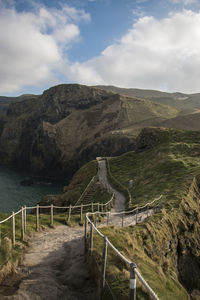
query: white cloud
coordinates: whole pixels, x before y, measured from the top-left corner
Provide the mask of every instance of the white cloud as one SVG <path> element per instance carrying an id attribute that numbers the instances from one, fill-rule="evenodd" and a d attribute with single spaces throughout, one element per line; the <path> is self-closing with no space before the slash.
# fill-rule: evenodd
<path id="1" fill-rule="evenodd" d="M 153 17 L 144 17 L 139 19 L 121 40 L 105 49 L 100 56 L 82 63 L 77 62 L 69 67 L 67 71 L 70 75 L 72 79 L 82 83 L 91 85 L 96 84 L 111 84 L 126 87 L 151 88 L 172 91 L 180 90 L 186 92 L 200 92 L 199 80 L 200 74 L 200 13 L 185 10 L 182 12 L 172 14 L 167 18 L 161 20 L 157 20 Z"/>
<path id="2" fill-rule="evenodd" d="M 169 0 L 169 2 L 172 2 L 170 3 L 174 4 L 187 5 L 185 6 L 190 5 L 198 2 L 197 1 L 197 0 Z"/>
<path id="3" fill-rule="evenodd" d="M 83 11 L 65 5 L 60 9 L 48 9 L 43 7 L 34 12 L 18 12 L 13 8 L 5 8 L 0 0 L 1 9 L 0 12 L 0 94 L 7 93 L 16 91 L 25 86 L 41 86 L 44 84 L 55 84 L 58 80 L 55 75 L 59 68 L 63 63 L 63 51 L 79 38 L 80 33 L 78 25 L 78 21 L 90 21 L 90 16 Z M 12 7 L 12 1 L 10 3 Z"/>

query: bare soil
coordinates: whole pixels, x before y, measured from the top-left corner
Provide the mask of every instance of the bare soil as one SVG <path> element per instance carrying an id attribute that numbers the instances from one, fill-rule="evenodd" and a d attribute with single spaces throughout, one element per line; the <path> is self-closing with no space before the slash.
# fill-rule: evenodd
<path id="1" fill-rule="evenodd" d="M 54 300 L 58 299 L 79 300 L 95 300 L 97 291 L 93 280 L 91 277 L 84 255 L 83 228 L 72 228 L 65 226 L 59 226 L 54 229 L 49 229 L 35 234 L 33 238 L 31 238 L 30 247 L 28 247 L 22 264 L 17 268 L 16 273 L 5 280 L 0 287 L 0 299 L 27 300 L 39 300 L 43 299 Z"/>

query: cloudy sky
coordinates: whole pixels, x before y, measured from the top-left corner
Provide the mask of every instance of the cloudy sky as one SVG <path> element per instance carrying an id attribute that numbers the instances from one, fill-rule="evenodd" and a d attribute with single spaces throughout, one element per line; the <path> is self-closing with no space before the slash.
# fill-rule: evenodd
<path id="1" fill-rule="evenodd" d="M 90 85 L 113 85 L 124 87 L 155 89 L 166 91 L 179 91 L 187 93 L 200 92 L 200 0 L 65 0 L 0 0 L 0 95 L 18 95 L 26 93 L 40 94 L 43 90 L 60 83 L 78 83 Z"/>

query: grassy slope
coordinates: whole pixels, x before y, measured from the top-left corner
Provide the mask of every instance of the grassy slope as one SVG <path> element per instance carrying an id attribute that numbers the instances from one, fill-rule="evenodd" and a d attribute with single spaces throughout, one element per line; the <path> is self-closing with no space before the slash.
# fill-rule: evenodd
<path id="1" fill-rule="evenodd" d="M 183 249 L 187 243 L 198 258 L 198 243 L 199 229 L 194 229 L 188 232 L 189 228 L 196 228 L 193 220 L 188 219 L 185 210 L 190 210 L 196 216 L 199 212 L 198 203 L 193 202 L 193 196 L 188 195 L 193 178 L 200 173 L 200 132 L 186 132 L 171 130 L 161 130 L 155 146 L 140 152 L 130 152 L 118 157 L 110 159 L 110 166 L 113 175 L 127 187 L 130 179 L 134 179 L 134 186 L 131 193 L 134 200 L 132 205 L 141 204 L 148 202 L 158 195 L 163 194 L 163 204 L 165 208 L 158 214 L 149 218 L 145 223 L 132 227 L 128 227 L 121 229 L 106 228 L 102 230 L 110 239 L 116 247 L 122 251 L 127 257 L 136 262 L 142 274 L 151 286 L 161 298 L 162 300 L 183 299 L 188 299 L 187 293 L 183 286 L 179 283 L 177 268 L 177 246 L 179 242 Z M 128 299 L 128 290 L 127 290 L 129 274 L 126 266 L 122 264 L 118 258 L 112 254 L 110 248 L 108 251 L 107 278 L 117 299 Z M 100 238 L 96 237 L 95 255 L 97 260 L 101 254 L 100 252 L 102 242 Z M 139 285 L 138 294 L 138 299 L 148 299 L 148 297 Z M 109 293 L 106 289 L 105 294 L 105 299 L 109 299 Z"/>
<path id="2" fill-rule="evenodd" d="M 161 130 L 160 135 L 161 141 L 153 147 L 144 151 L 133 152 L 129 152 L 121 156 L 109 159 L 111 172 L 117 180 L 121 182 L 124 186 L 129 187 L 129 179 L 134 181 L 133 187 L 130 191 L 133 199 L 133 205 L 140 203 L 143 204 L 162 194 L 164 203 L 166 207 L 178 205 L 182 198 L 187 192 L 192 179 L 195 175 L 200 173 L 200 133 L 198 132 L 167 130 Z"/>
<path id="3" fill-rule="evenodd" d="M 77 171 L 73 177 L 69 185 L 64 189 L 64 193 L 61 197 L 63 206 L 64 205 L 68 205 L 70 204 L 74 205 L 81 195 L 93 177 L 97 175 L 98 165 L 97 166 L 97 161 L 92 161 L 86 164 Z M 110 198 L 111 197 L 102 186 L 98 186 L 93 197 L 92 201 L 94 202 L 98 202 L 103 203 L 107 202 Z M 95 179 L 96 183 L 97 179 Z"/>

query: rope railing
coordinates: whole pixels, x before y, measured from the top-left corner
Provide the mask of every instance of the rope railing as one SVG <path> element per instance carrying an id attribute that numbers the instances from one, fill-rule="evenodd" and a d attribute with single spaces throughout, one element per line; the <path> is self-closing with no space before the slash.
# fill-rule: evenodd
<path id="1" fill-rule="evenodd" d="M 93 176 L 91 180 L 90 181 L 81 195 L 75 204 L 76 205 L 81 202 L 82 198 L 84 197 L 92 183 L 93 183 L 96 176 L 97 175 Z"/>
<path id="2" fill-rule="evenodd" d="M 113 176 L 110 169 L 110 166 L 108 157 L 106 158 L 107 170 L 109 175 L 116 184 L 120 187 L 121 187 L 122 191 L 126 191 L 124 192 L 127 193 L 128 199 L 128 204 L 130 205 L 132 203 L 132 199 L 131 194 L 128 188 L 126 187 Z"/>
<path id="3" fill-rule="evenodd" d="M 1 225 L 7 221 L 11 219 L 11 229 L 10 234 L 13 248 L 15 246 L 16 232 L 16 222 L 15 217 L 20 213 L 20 223 L 21 239 L 23 242 L 26 231 L 27 224 L 27 210 L 36 210 L 36 231 L 39 231 L 39 209 L 50 209 L 50 226 L 53 226 L 54 218 L 54 209 L 58 208 L 61 209 L 68 209 L 68 215 L 67 222 L 69 222 L 72 210 L 72 208 L 80 208 L 80 221 L 82 221 L 83 216 L 84 208 L 91 207 L 91 212 L 86 212 L 85 219 L 85 246 L 87 250 L 87 246 L 88 224 L 90 224 L 90 249 L 92 249 L 93 239 L 93 230 L 95 230 L 99 236 L 104 239 L 104 243 L 102 268 L 101 292 L 102 292 L 106 281 L 105 278 L 106 258 L 107 252 L 107 246 L 110 246 L 116 254 L 120 257 L 122 261 L 129 265 L 130 269 L 130 299 L 133 300 L 136 294 L 136 275 L 153 299 L 158 300 L 159 299 L 139 272 L 135 264 L 125 257 L 111 242 L 96 226 L 96 217 L 102 215 L 107 215 L 107 225 L 108 223 L 108 216 L 116 216 L 120 215 L 124 216 L 124 214 L 129 213 L 129 214 L 144 208 L 148 207 L 161 199 L 161 196 L 148 203 L 143 206 L 135 208 L 131 211 L 115 212 L 111 212 L 110 210 L 114 200 L 114 193 L 111 198 L 108 202 L 104 203 L 93 203 L 62 207 L 58 206 L 54 206 L 53 204 L 46 206 L 41 206 L 37 205 L 32 207 L 28 207 L 24 206 L 20 210 L 16 212 L 12 212 L 12 214 L 5 219 L 0 221 L 0 243 L 5 234 L 2 235 Z M 95 216 L 95 225 L 89 217 Z M 97 210 L 95 212 L 93 208 L 97 206 Z"/>
<path id="4" fill-rule="evenodd" d="M 22 242 L 24 239 L 24 235 L 26 231 L 27 215 L 27 210 L 36 210 L 35 215 L 36 213 L 36 231 L 40 230 L 39 229 L 39 210 L 42 209 L 50 209 L 50 226 L 53 226 L 54 218 L 54 209 L 63 209 L 68 210 L 68 213 L 67 222 L 70 222 L 71 215 L 72 213 L 72 209 L 80 209 L 80 223 L 81 221 L 82 223 L 83 219 L 84 208 L 89 208 L 90 206 L 90 211 L 92 212 L 97 209 L 98 211 L 100 207 L 104 207 L 104 210 L 110 210 L 114 203 L 114 194 L 112 194 L 112 196 L 110 200 L 105 203 L 97 203 L 93 202 L 88 204 L 84 204 L 71 206 L 54 206 L 53 204 L 46 206 L 39 206 L 39 205 L 28 207 L 30 206 L 25 206 L 16 212 L 12 212 L 10 216 L 9 216 L 3 220 L 0 220 L 0 243 L 1 245 L 1 240 L 6 236 L 2 235 L 2 230 L 1 225 L 6 222 L 10 220 L 11 220 L 11 227 L 10 231 L 11 235 L 12 245 L 15 246 L 15 238 L 16 234 L 15 217 L 19 214 L 21 214 L 20 222 L 21 238 Z M 103 211 L 100 212 L 103 213 Z"/>
<path id="5" fill-rule="evenodd" d="M 104 288 L 106 280 L 105 278 L 105 274 L 107 255 L 107 246 L 109 245 L 112 249 L 123 262 L 129 265 L 130 275 L 130 300 L 135 300 L 136 298 L 136 275 L 151 297 L 155 300 L 159 300 L 159 298 L 142 276 L 137 268 L 136 264 L 124 256 L 111 242 L 106 235 L 103 234 L 95 225 L 90 218 L 90 216 L 96 215 L 100 213 L 102 213 L 98 211 L 96 212 L 90 213 L 86 213 L 85 220 L 85 249 L 87 252 L 88 244 L 88 226 L 90 223 L 89 240 L 89 249 L 91 254 L 92 254 L 93 246 L 93 230 L 95 230 L 100 237 L 104 240 L 103 252 L 102 257 L 101 283 L 100 288 L 100 294 L 102 295 Z M 161 199 L 162 195 L 151 202 L 147 204 L 140 208 L 144 208 L 148 206 Z M 104 212 L 106 213 L 105 214 L 116 215 L 120 214 L 118 213 Z M 126 212 L 120 212 L 121 214 Z"/>

